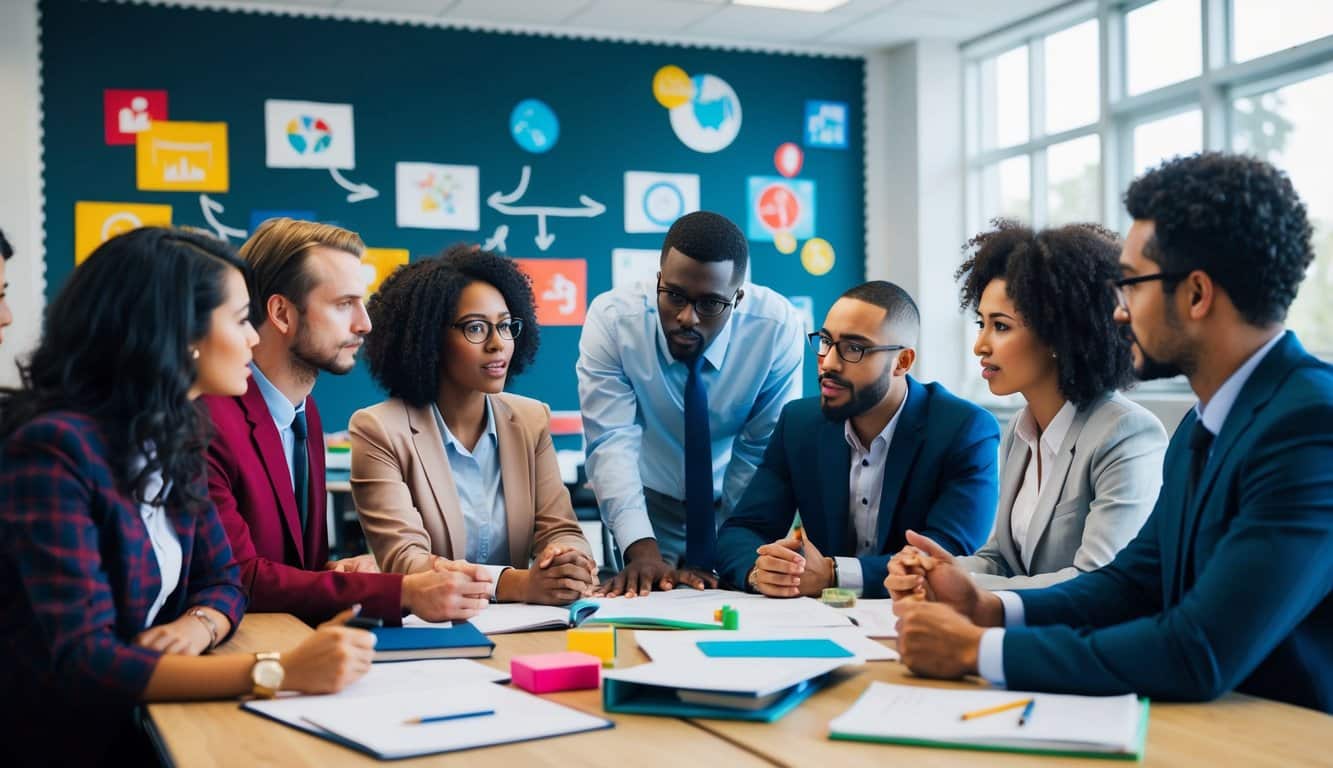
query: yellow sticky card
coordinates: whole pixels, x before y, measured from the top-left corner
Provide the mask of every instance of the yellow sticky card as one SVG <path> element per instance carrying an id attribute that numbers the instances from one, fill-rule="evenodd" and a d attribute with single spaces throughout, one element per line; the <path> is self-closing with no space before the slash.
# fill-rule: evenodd
<path id="1" fill-rule="evenodd" d="M 75 265 L 81 264 L 100 245 L 115 236 L 142 226 L 170 226 L 172 222 L 172 209 L 171 205 L 106 202 L 77 201 L 75 207 Z"/>
<path id="2" fill-rule="evenodd" d="M 148 191 L 184 191 L 227 192 L 229 185 L 227 124 L 165 121 L 153 121 L 148 130 L 136 134 L 137 188 Z"/>
<path id="3" fill-rule="evenodd" d="M 367 282 L 366 295 L 368 296 L 376 292 L 383 281 L 398 268 L 409 264 L 410 254 L 407 249 L 387 248 L 366 248 L 362 260 L 361 273 Z"/>
<path id="4" fill-rule="evenodd" d="M 659 69 L 655 74 L 652 82 L 652 86 L 655 99 L 665 108 L 670 109 L 689 103 L 694 96 L 694 83 L 686 72 L 680 67 L 673 65 L 668 65 Z"/>

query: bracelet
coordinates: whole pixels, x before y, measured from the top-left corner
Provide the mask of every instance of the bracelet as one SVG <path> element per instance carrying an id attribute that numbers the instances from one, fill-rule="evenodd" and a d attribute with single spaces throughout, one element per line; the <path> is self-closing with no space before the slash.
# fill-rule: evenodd
<path id="1" fill-rule="evenodd" d="M 207 650 L 212 650 L 218 645 L 218 628 L 214 620 L 205 613 L 202 608 L 197 607 L 189 612 L 189 615 L 197 619 L 204 625 L 210 636 L 210 642 Z"/>

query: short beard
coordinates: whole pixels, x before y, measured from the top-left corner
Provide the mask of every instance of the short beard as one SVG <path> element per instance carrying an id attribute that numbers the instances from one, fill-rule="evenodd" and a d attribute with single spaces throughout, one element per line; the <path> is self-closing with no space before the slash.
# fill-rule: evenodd
<path id="1" fill-rule="evenodd" d="M 355 366 L 355 360 L 346 365 L 338 363 L 338 356 L 342 348 L 341 344 L 331 352 L 319 349 L 312 343 L 307 325 L 303 323 L 298 328 L 296 338 L 290 352 L 293 371 L 302 383 L 307 384 L 313 383 L 319 372 L 323 371 L 338 375 L 346 374 Z"/>
<path id="2" fill-rule="evenodd" d="M 821 412 L 826 420 L 833 422 L 845 421 L 866 412 L 882 401 L 892 386 L 892 377 L 886 370 L 885 374 L 864 390 L 857 390 L 855 386 L 839 378 L 828 377 L 839 383 L 849 387 L 849 398 L 846 404 L 839 406 L 829 406 L 821 402 Z"/>
<path id="3" fill-rule="evenodd" d="M 1180 349 L 1182 325 L 1174 307 L 1168 303 L 1164 312 L 1166 324 L 1173 333 L 1176 340 L 1177 352 L 1171 359 L 1157 359 L 1149 355 L 1134 335 L 1129 325 L 1124 326 L 1126 336 L 1139 350 L 1141 361 L 1134 369 L 1134 375 L 1140 382 L 1173 378 L 1179 376 L 1190 376 L 1197 368 L 1197 361 L 1193 354 Z"/>

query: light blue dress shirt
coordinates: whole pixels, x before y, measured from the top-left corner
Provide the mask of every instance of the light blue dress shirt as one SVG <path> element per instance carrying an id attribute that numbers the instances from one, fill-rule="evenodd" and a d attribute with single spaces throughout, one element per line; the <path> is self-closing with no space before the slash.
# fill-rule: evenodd
<path id="1" fill-rule="evenodd" d="M 858 596 L 862 596 L 865 580 L 859 556 L 873 553 L 876 542 L 878 522 L 887 454 L 907 401 L 907 393 L 883 430 L 871 442 L 869 448 L 863 447 L 849 419 L 844 422 L 844 437 L 850 449 L 849 498 L 849 517 L 855 537 L 855 556 L 834 558 L 836 562 L 837 587 L 853 590 Z"/>
<path id="2" fill-rule="evenodd" d="M 486 430 L 470 452 L 450 431 L 437 405 L 432 404 L 431 408 L 443 437 L 445 450 L 463 515 L 466 535 L 465 559 L 469 562 L 485 565 L 491 574 L 490 590 L 492 597 L 501 572 L 510 565 L 506 506 L 504 498 L 496 428 L 490 402 L 486 399 Z"/>
<path id="3" fill-rule="evenodd" d="M 298 412 L 305 412 L 305 400 L 303 399 L 299 406 L 294 406 L 289 400 L 275 385 L 270 382 L 257 365 L 252 363 L 250 367 L 255 381 L 277 429 L 282 445 L 294 491 L 295 493 L 295 484 L 293 454 L 295 439 L 292 425 Z"/>
<path id="4" fill-rule="evenodd" d="M 1249 357 L 1217 390 L 1206 406 L 1196 403 L 1194 409 L 1200 421 L 1215 436 L 1219 434 L 1239 394 L 1254 371 L 1271 350 L 1285 336 L 1284 332 L 1276 335 Z M 978 651 L 978 673 L 994 685 L 1003 686 L 1005 682 L 1003 663 L 1003 644 L 1004 628 L 990 628 L 984 630 Z M 1024 625 L 1024 612 L 1021 598 L 1016 592 L 1000 591 L 995 594 L 1000 598 L 1004 607 L 1004 627 L 1020 627 Z"/>
<path id="5" fill-rule="evenodd" d="M 586 471 L 603 516 L 622 549 L 641 539 L 654 537 L 643 492 L 645 487 L 679 500 L 685 497 L 683 390 L 689 366 L 672 358 L 662 329 L 655 284 L 616 289 L 598 296 L 589 307 L 580 342 L 580 354 L 576 368 L 586 444 Z M 720 520 L 730 513 L 754 473 L 784 405 L 802 396 L 801 369 L 805 344 L 803 319 L 785 297 L 761 286 L 746 283 L 742 300 L 736 304 L 723 330 L 704 351 L 703 379 L 708 393 L 715 498 L 721 498 Z"/>

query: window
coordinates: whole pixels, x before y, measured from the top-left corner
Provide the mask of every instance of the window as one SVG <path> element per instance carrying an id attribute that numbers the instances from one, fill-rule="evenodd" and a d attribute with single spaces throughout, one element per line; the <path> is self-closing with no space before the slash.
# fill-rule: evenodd
<path id="1" fill-rule="evenodd" d="M 1288 173 L 1307 206 L 1314 231 L 1316 257 L 1287 320 L 1309 349 L 1333 360 L 1333 140 L 1333 0 L 1088 0 L 1059 7 L 1022 25 L 964 45 L 963 54 L 968 93 L 965 111 L 969 132 L 967 237 L 984 228 L 988 219 L 1003 215 L 1040 227 L 1091 220 L 1123 232 L 1129 224 L 1120 199 L 1133 178 L 1171 157 L 1213 148 L 1259 154 Z"/>
<path id="2" fill-rule="evenodd" d="M 1234 0 L 1232 45 L 1234 61 L 1246 61 L 1333 34 L 1333 4 L 1325 0 Z"/>
<path id="3" fill-rule="evenodd" d="M 1333 135 L 1333 72 L 1233 100 L 1232 145 L 1237 150 L 1260 156 L 1286 171 L 1305 204 L 1314 233 L 1315 259 L 1289 312 L 1288 325 L 1297 331 L 1307 349 L 1333 352 L 1333 174 L 1333 150 L 1327 138 Z"/>
<path id="4" fill-rule="evenodd" d="M 1200 0 L 1157 0 L 1125 14 L 1127 81 L 1127 90 L 1131 96 L 1198 76 L 1201 72 L 1202 48 Z"/>

